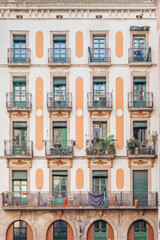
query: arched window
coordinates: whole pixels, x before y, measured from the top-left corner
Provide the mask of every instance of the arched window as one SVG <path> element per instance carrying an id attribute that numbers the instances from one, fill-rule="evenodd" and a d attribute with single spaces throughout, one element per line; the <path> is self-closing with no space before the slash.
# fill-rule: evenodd
<path id="1" fill-rule="evenodd" d="M 148 226 L 147 222 L 142 220 L 138 220 L 140 221 L 136 221 L 134 224 L 134 240 L 148 240 L 147 234 L 147 230 Z"/>
<path id="2" fill-rule="evenodd" d="M 53 223 L 53 239 L 56 240 L 67 240 L 67 224 L 66 222 L 62 220 L 59 220 Z"/>
<path id="3" fill-rule="evenodd" d="M 13 228 L 13 240 L 27 240 L 27 223 L 23 221 L 16 221 L 15 223 L 14 221 Z"/>
<path id="4" fill-rule="evenodd" d="M 109 239 L 107 237 L 107 223 L 105 221 L 101 220 L 94 222 L 94 240 L 105 240 Z"/>

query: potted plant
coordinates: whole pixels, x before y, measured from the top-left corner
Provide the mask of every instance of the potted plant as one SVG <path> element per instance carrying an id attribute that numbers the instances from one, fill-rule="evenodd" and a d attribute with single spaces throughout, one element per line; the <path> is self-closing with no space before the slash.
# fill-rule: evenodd
<path id="1" fill-rule="evenodd" d="M 108 154 L 112 152 L 113 153 L 117 152 L 116 151 L 115 144 L 114 146 L 114 141 L 116 141 L 116 138 L 115 140 L 114 135 L 112 135 L 108 136 L 105 140 L 105 148 L 106 146 L 105 154 Z"/>
<path id="2" fill-rule="evenodd" d="M 151 134 L 149 130 L 148 133 L 149 134 L 151 135 L 151 140 L 153 144 L 154 148 L 151 149 L 153 154 L 154 150 L 155 152 L 155 147 L 156 143 L 158 140 L 158 135 L 157 131 L 152 131 L 152 132 Z M 150 148 L 152 147 L 151 145 Z"/>
<path id="3" fill-rule="evenodd" d="M 129 150 L 129 154 L 135 154 L 133 153 L 138 154 L 139 152 L 139 148 L 140 144 L 138 140 L 135 138 L 130 138 L 127 143 L 127 147 Z"/>

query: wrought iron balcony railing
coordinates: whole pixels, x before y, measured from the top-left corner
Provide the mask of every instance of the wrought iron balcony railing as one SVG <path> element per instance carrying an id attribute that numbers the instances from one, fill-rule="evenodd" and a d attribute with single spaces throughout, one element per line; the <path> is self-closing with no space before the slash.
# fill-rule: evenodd
<path id="1" fill-rule="evenodd" d="M 88 47 L 88 52 L 89 56 L 88 59 L 89 63 L 106 63 L 110 64 L 111 62 L 111 49 L 109 48 L 92 48 Z"/>
<path id="2" fill-rule="evenodd" d="M 4 155 L 9 157 L 10 156 L 15 156 L 19 155 L 17 156 L 32 157 L 33 155 L 33 142 L 29 140 L 25 141 L 8 140 L 5 140 L 4 143 Z"/>
<path id="3" fill-rule="evenodd" d="M 92 5 L 93 3 L 100 4 L 98 3 L 105 4 L 109 3 L 116 4 L 134 4 L 141 4 L 143 3 L 152 4 L 156 3 L 156 0 L 58 0 L 58 3 L 66 4 L 67 3 L 83 3 L 87 4 L 91 3 Z M 57 0 L 23 0 L 23 2 L 23 3 L 38 4 L 46 4 L 57 3 Z M 14 4 L 21 3 L 22 3 L 22 1 L 20 0 L 0 0 L 0 3 L 5 3 L 3 4 L 10 3 Z"/>
<path id="4" fill-rule="evenodd" d="M 127 141 L 127 155 L 140 155 L 138 154 L 145 155 L 155 155 L 155 146 L 152 141 L 151 139 L 146 139 L 145 141 L 141 142 L 139 142 L 138 146 L 139 144 L 139 146 L 135 148 L 133 146 L 132 148 L 132 144 L 133 143 L 129 142 L 133 140 L 131 139 Z M 133 145 L 134 146 L 134 143 Z"/>
<path id="5" fill-rule="evenodd" d="M 149 92 L 132 92 L 128 93 L 128 108 L 153 108 L 153 93 Z"/>
<path id="6" fill-rule="evenodd" d="M 65 64 L 70 64 L 71 62 L 71 49 L 69 48 L 62 48 L 58 49 L 50 48 L 48 50 L 48 63 L 50 64 L 54 63 L 52 64 L 61 63 L 62 65 Z"/>
<path id="7" fill-rule="evenodd" d="M 62 140 L 56 141 L 49 140 L 45 141 L 45 152 L 46 156 L 62 156 L 60 157 L 67 156 L 73 156 L 73 141 L 71 140 Z"/>
<path id="8" fill-rule="evenodd" d="M 129 48 L 128 52 L 129 62 L 130 63 L 142 63 L 144 62 L 151 63 L 151 47 L 147 48 Z"/>
<path id="9" fill-rule="evenodd" d="M 126 191 L 120 192 L 105 192 L 102 195 L 102 200 L 101 205 L 95 205 L 95 202 L 90 200 L 90 193 L 88 192 L 76 191 L 78 192 L 64 192 L 59 194 L 51 192 L 44 192 L 38 191 L 40 192 L 8 192 L 2 193 L 2 206 L 9 208 L 14 208 L 22 206 L 23 208 L 28 207 L 42 207 L 52 207 L 56 206 L 67 207 L 95 207 L 105 207 L 109 208 L 109 207 L 113 208 L 120 207 L 135 208 L 135 196 L 138 201 L 137 207 L 143 208 L 148 207 L 158 207 L 158 192 L 143 192 L 145 191 L 135 192 Z M 67 205 L 64 203 L 65 197 L 68 201 Z"/>
<path id="10" fill-rule="evenodd" d="M 20 64 L 18 63 L 25 64 L 30 64 L 31 62 L 31 50 L 28 48 L 8 48 L 8 63 L 12 63 L 17 64 L 15 63 Z"/>
<path id="11" fill-rule="evenodd" d="M 63 91 L 59 92 L 53 92 L 47 93 L 47 106 L 48 110 L 59 109 L 57 108 L 64 109 L 71 109 L 72 107 L 72 93 Z"/>
<path id="12" fill-rule="evenodd" d="M 11 110 L 15 108 L 17 109 L 24 110 L 31 110 L 32 108 L 32 94 L 30 93 L 22 92 L 17 95 L 16 94 L 12 92 L 13 93 L 6 93 L 6 105 L 7 109 Z"/>
<path id="13" fill-rule="evenodd" d="M 104 94 L 97 92 L 99 93 L 93 92 L 91 92 L 87 94 L 87 99 L 88 109 L 93 108 L 100 108 L 111 109 L 112 107 L 112 93 L 108 92 L 102 93 Z"/>
<path id="14" fill-rule="evenodd" d="M 114 141 L 110 141 L 109 140 L 108 145 L 106 148 L 105 141 L 106 140 L 102 140 L 98 141 L 95 139 L 91 140 L 87 140 L 87 144 L 86 148 L 87 156 L 97 156 L 106 155 L 104 156 L 109 155 L 115 155 L 116 150 L 115 146 L 115 142 Z"/>

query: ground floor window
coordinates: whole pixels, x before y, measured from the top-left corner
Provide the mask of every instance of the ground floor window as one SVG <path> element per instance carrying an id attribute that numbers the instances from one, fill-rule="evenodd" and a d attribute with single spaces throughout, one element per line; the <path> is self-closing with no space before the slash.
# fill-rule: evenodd
<path id="1" fill-rule="evenodd" d="M 101 220 L 97 221 L 94 223 L 94 240 L 105 240 L 109 239 L 107 237 L 107 223 L 105 221 Z"/>
<path id="2" fill-rule="evenodd" d="M 13 240 L 27 240 L 27 223 L 23 221 L 16 221 L 13 225 Z"/>
<path id="3" fill-rule="evenodd" d="M 67 240 L 67 224 L 66 222 L 62 220 L 59 220 L 53 223 L 53 239 L 56 240 Z"/>
<path id="4" fill-rule="evenodd" d="M 134 224 L 134 240 L 148 240 L 147 233 L 147 222 L 142 220 L 138 220 L 140 221 L 136 221 Z"/>

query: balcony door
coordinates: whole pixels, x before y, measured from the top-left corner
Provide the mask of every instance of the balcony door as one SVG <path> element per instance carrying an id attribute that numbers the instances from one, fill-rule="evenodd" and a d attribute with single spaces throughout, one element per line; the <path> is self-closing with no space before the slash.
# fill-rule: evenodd
<path id="1" fill-rule="evenodd" d="M 54 122 L 53 125 L 53 146 L 55 147 L 55 151 L 56 151 L 58 155 L 65 154 L 67 153 L 67 123 L 65 122 Z"/>
<path id="2" fill-rule="evenodd" d="M 138 222 L 137 220 L 134 224 L 134 240 L 140 240 L 140 239 L 144 240 L 148 240 L 148 233 L 147 235 L 148 229 L 148 225 L 146 221 L 140 220 Z"/>
<path id="3" fill-rule="evenodd" d="M 94 194 L 100 194 L 104 193 L 104 204 L 102 205 L 107 206 L 108 204 L 108 171 L 104 171 L 98 170 L 100 171 L 96 170 L 98 171 L 93 171 L 93 180 L 92 178 L 93 183 L 92 190 Z"/>
<path id="4" fill-rule="evenodd" d="M 27 240 L 27 223 L 23 221 L 19 220 L 21 221 L 18 221 L 14 222 L 13 227 L 13 240 Z"/>
<path id="5" fill-rule="evenodd" d="M 107 223 L 105 221 L 101 220 L 94 222 L 94 240 L 105 240 L 109 239 L 107 237 Z"/>
<path id="6" fill-rule="evenodd" d="M 13 122 L 13 154 L 16 155 L 27 155 L 27 126 L 26 122 Z"/>
<path id="7" fill-rule="evenodd" d="M 148 204 L 148 171 L 146 170 L 134 170 L 133 173 L 133 201 L 135 201 L 135 199 L 138 199 L 138 204 L 141 206 L 147 206 Z"/>
<path id="8" fill-rule="evenodd" d="M 52 191 L 54 199 L 53 204 L 56 205 L 64 205 L 64 200 L 66 196 L 68 199 L 68 172 L 66 171 L 52 171 Z"/>
<path id="9" fill-rule="evenodd" d="M 53 239 L 56 240 L 67 240 L 67 224 L 66 222 L 62 220 L 59 220 L 53 223 Z"/>
<path id="10" fill-rule="evenodd" d="M 134 78 L 133 83 L 133 87 L 134 91 L 133 93 L 134 107 L 145 107 L 146 105 L 146 79 L 144 78 Z"/>
<path id="11" fill-rule="evenodd" d="M 17 171 L 12 171 L 12 190 L 13 194 L 12 201 L 14 205 L 27 205 L 27 194 L 28 190 L 27 175 L 27 171 L 21 171 L 15 170 Z"/>
<path id="12" fill-rule="evenodd" d="M 25 107 L 26 105 L 26 78 L 24 77 L 14 77 L 13 80 L 13 105 L 16 107 Z"/>
<path id="13" fill-rule="evenodd" d="M 94 78 L 93 81 L 93 106 L 96 107 L 106 107 L 106 79 L 104 78 Z"/>
<path id="14" fill-rule="evenodd" d="M 26 36 L 14 36 L 13 39 L 13 58 L 14 62 L 26 62 Z"/>
<path id="15" fill-rule="evenodd" d="M 141 61 L 139 62 L 145 61 L 146 55 L 146 40 L 145 35 L 133 35 L 133 51 L 134 61 Z"/>
<path id="16" fill-rule="evenodd" d="M 95 62 L 105 62 L 106 60 L 106 37 L 104 36 L 93 36 L 93 59 L 91 59 Z"/>
<path id="17" fill-rule="evenodd" d="M 133 137 L 134 137 L 139 141 L 140 145 L 140 154 L 146 154 L 147 144 L 146 137 L 147 139 L 147 121 L 134 121 L 133 124 Z"/>
<path id="18" fill-rule="evenodd" d="M 53 81 L 53 88 L 54 94 L 53 92 L 54 97 L 53 101 L 54 101 L 53 105 L 56 107 L 65 107 L 66 105 L 66 79 L 64 78 L 54 78 Z"/>
<path id="19" fill-rule="evenodd" d="M 66 36 L 64 35 L 65 36 L 61 35 L 60 36 L 56 35 L 58 36 L 53 36 L 53 62 L 66 62 Z"/>

